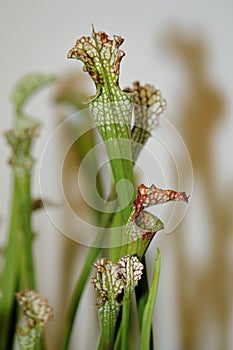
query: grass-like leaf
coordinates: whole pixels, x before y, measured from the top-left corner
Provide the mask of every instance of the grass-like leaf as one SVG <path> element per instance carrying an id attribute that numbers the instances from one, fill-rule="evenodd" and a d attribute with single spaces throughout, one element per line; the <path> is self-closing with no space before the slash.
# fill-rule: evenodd
<path id="1" fill-rule="evenodd" d="M 153 316 L 155 303 L 157 294 L 158 286 L 160 271 L 160 265 L 161 263 L 160 252 L 158 248 L 157 253 L 157 258 L 155 259 L 154 268 L 154 274 L 153 279 L 148 298 L 145 309 L 143 315 L 140 346 L 140 350 L 149 350 L 150 348 L 151 327 L 152 323 Z"/>

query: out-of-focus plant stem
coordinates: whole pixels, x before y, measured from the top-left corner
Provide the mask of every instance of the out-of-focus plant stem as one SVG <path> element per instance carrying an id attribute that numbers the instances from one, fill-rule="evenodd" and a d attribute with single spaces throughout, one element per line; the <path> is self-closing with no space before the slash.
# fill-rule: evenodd
<path id="1" fill-rule="evenodd" d="M 11 220 L 9 234 L 9 240 L 7 248 L 5 263 L 1 281 L 2 298 L 0 301 L 0 315 L 2 322 L 2 326 L 0 330 L 1 335 L 0 340 L 0 349 L 12 349 L 9 343 L 13 343 L 13 336 L 16 326 L 17 320 L 15 306 L 15 293 L 19 288 L 23 289 L 27 288 L 36 289 L 31 245 L 32 241 L 31 224 L 31 207 L 30 184 L 30 170 L 23 170 L 18 173 L 14 172 L 14 183 Z"/>
<path id="2" fill-rule="evenodd" d="M 0 332 L 0 350 L 11 350 L 13 347 L 15 330 L 18 319 L 18 314 L 16 306 L 15 293 L 22 289 L 35 289 L 36 287 L 33 262 L 31 220 L 32 204 L 31 191 L 31 172 L 33 161 L 31 154 L 31 147 L 33 138 L 37 135 L 38 122 L 23 113 L 23 108 L 29 98 L 41 87 L 46 84 L 55 80 L 55 77 L 41 74 L 32 74 L 22 79 L 15 88 L 11 97 L 14 107 L 15 113 L 14 128 L 5 133 L 6 138 L 12 150 L 12 155 L 10 159 L 13 174 L 11 212 L 9 227 L 8 240 L 3 268 L 0 279 L 0 288 L 2 295 L 0 299 L 0 317 L 1 321 Z M 40 348 L 43 349 L 43 341 Z"/>
<path id="3" fill-rule="evenodd" d="M 6 250 L 5 263 L 4 269 L 1 278 L 1 289 L 2 297 L 0 300 L 0 317 L 1 321 L 0 334 L 0 349 L 3 350 L 12 348 L 14 336 L 16 325 L 16 317 L 11 317 L 16 314 L 16 309 L 14 299 L 14 293 L 19 283 L 18 277 L 20 265 L 18 264 L 20 252 L 19 248 L 18 231 L 19 224 L 18 223 L 19 219 L 18 214 L 18 204 L 17 202 L 18 198 L 16 190 L 16 179 L 14 179 L 13 193 L 11 215 L 9 233 L 9 238 L 8 245 Z"/>
<path id="4" fill-rule="evenodd" d="M 21 277 L 22 279 L 21 285 L 22 283 L 23 288 L 27 288 L 35 290 L 36 288 L 35 276 L 34 269 L 32 247 L 32 242 L 31 219 L 31 209 L 32 205 L 30 191 L 30 172 L 25 172 L 24 176 L 20 177 L 17 181 L 17 189 L 19 209 L 19 213 L 21 220 L 21 224 L 22 226 L 20 232 L 21 248 L 22 270 L 23 272 Z"/>

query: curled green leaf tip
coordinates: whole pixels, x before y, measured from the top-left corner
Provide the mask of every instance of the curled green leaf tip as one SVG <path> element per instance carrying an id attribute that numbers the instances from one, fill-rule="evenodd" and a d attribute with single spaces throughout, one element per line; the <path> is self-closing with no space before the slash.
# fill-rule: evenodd
<path id="1" fill-rule="evenodd" d="M 15 87 L 11 96 L 11 99 L 13 103 L 16 113 L 17 117 L 22 117 L 24 116 L 22 110 L 25 104 L 30 97 L 40 88 L 41 88 L 49 83 L 53 82 L 57 79 L 55 75 L 38 73 L 33 73 L 26 76 L 21 80 L 19 82 Z"/>

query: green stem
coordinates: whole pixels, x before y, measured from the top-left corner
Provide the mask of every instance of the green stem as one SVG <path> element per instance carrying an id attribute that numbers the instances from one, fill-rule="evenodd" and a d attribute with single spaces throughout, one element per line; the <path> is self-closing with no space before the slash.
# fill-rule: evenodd
<path id="1" fill-rule="evenodd" d="M 23 289 L 28 288 L 35 289 L 35 283 L 31 245 L 31 222 L 30 224 L 31 210 L 30 183 L 30 172 L 22 170 L 20 173 L 15 172 L 14 177 L 14 190 L 12 204 L 12 210 L 9 234 L 9 240 L 6 253 L 5 265 L 1 280 L 1 288 L 3 295 L 2 299 L 0 301 L 0 316 L 2 323 L 0 331 L 0 349 L 3 350 L 12 348 L 13 344 L 8 345 L 13 342 L 13 333 L 14 333 L 17 321 L 15 305 L 15 292 L 17 292 L 19 287 Z"/>
<path id="2" fill-rule="evenodd" d="M 42 350 L 42 345 L 41 347 L 42 342 L 43 328 L 39 325 L 36 326 L 32 328 L 22 327 L 19 330 L 18 335 L 18 339 L 19 349 L 22 350 Z"/>
<path id="3" fill-rule="evenodd" d="M 105 306 L 104 304 L 101 318 L 102 328 L 101 337 L 98 346 L 98 350 L 109 350 L 113 349 L 114 338 L 117 320 L 117 319 L 119 308 L 114 307 L 110 310 L 109 311 L 109 306 L 108 304 L 108 309 L 107 311 Z"/>
<path id="4" fill-rule="evenodd" d="M 35 291 L 36 287 L 34 269 L 32 247 L 32 243 L 31 220 L 31 206 L 30 183 L 30 172 L 27 171 L 26 170 L 22 176 L 18 176 L 17 181 L 17 192 L 19 200 L 19 213 L 21 220 L 21 239 L 22 249 L 21 254 L 22 262 L 21 260 L 22 266 L 22 275 L 21 277 L 23 281 L 22 286 L 23 284 L 24 288 L 34 289 Z"/>
<path id="5" fill-rule="evenodd" d="M 131 212 L 132 199 L 135 198 L 135 187 L 134 180 L 133 165 L 130 159 L 130 155 L 125 155 L 126 159 L 124 159 L 122 147 L 127 147 L 128 142 L 121 144 L 121 140 L 114 139 L 114 140 L 106 142 L 106 146 L 107 150 L 110 160 L 114 181 L 117 186 L 118 197 L 123 219 L 123 224 L 127 223 L 129 216 Z"/>

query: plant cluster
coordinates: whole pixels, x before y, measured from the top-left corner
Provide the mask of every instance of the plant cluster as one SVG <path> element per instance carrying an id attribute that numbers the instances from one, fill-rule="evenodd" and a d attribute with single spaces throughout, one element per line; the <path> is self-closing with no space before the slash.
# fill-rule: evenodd
<path id="1" fill-rule="evenodd" d="M 154 275 L 150 288 L 147 281 L 145 253 L 155 234 L 164 227 L 161 220 L 145 209 L 149 207 L 171 201 L 188 201 L 187 193 L 161 189 L 152 184 L 148 187 L 143 184 L 137 186 L 135 178 L 135 164 L 152 131 L 159 123 L 159 117 L 167 105 L 160 92 L 150 84 L 142 85 L 138 82 L 123 90 L 119 86 L 120 63 L 125 53 L 119 49 L 125 39 L 116 35 L 112 40 L 105 32 L 97 32 L 93 30 L 92 36 L 80 38 L 68 54 L 68 58 L 80 60 L 84 63 L 84 71 L 88 72 L 96 86 L 96 94 L 86 100 L 89 112 L 105 145 L 111 170 L 110 190 L 106 198 L 106 209 L 96 212 L 96 226 L 103 228 L 109 243 L 108 248 L 103 248 L 103 234 L 98 235 L 87 255 L 70 301 L 60 350 L 68 350 L 75 317 L 85 285 L 91 281 L 96 293 L 96 305 L 101 325 L 101 332 L 98 349 L 128 350 L 132 339 L 129 335 L 129 323 L 132 298 L 136 298 L 138 320 L 140 331 L 140 349 L 153 349 L 152 328 L 152 321 L 160 270 L 160 253 L 158 249 L 155 260 Z M 12 155 L 9 162 L 13 171 L 13 190 L 12 207 L 7 248 L 0 280 L 1 284 L 0 315 L 1 324 L 0 333 L 0 350 L 14 349 L 14 335 L 16 331 L 20 349 L 45 349 L 43 331 L 45 324 L 53 318 L 53 311 L 46 298 L 39 294 L 35 276 L 33 254 L 33 234 L 31 220 L 33 210 L 43 205 L 42 200 L 33 201 L 31 193 L 31 171 L 33 164 L 31 149 L 34 137 L 38 135 L 39 123 L 29 116 L 25 115 L 23 108 L 28 98 L 44 85 L 56 81 L 54 77 L 41 74 L 27 76 L 15 89 L 12 100 L 14 104 L 16 117 L 13 129 L 5 133 L 6 139 L 12 150 Z M 77 152 L 81 159 L 95 144 L 94 132 L 82 136 Z M 81 102 L 70 95 L 60 98 L 60 102 L 67 102 L 80 108 Z M 99 194 L 104 198 L 103 181 L 97 177 Z M 116 198 L 113 211 L 111 200 Z M 22 317 L 27 324 L 22 325 Z M 91 270 L 93 265 L 96 273 Z"/>

